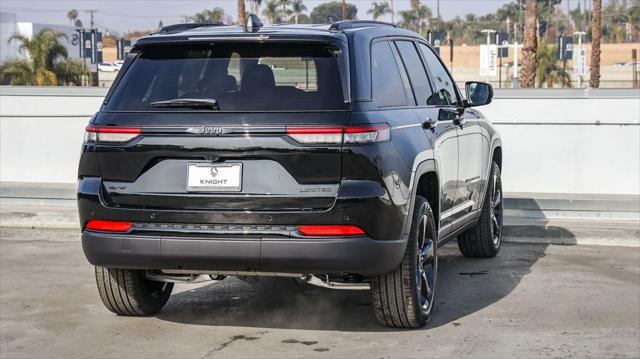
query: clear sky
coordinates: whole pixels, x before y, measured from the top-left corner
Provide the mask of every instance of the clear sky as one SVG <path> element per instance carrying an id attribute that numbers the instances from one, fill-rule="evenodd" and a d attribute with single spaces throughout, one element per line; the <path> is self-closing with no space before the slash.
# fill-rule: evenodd
<path id="1" fill-rule="evenodd" d="M 146 30 L 155 28 L 161 19 L 165 25 L 181 22 L 184 16 L 191 15 L 206 8 L 222 7 L 226 14 L 236 17 L 236 0 L 103 0 L 99 1 L 91 0 L 0 0 L 0 11 L 16 13 L 19 21 L 58 24 L 69 24 L 65 13 L 70 9 L 77 9 L 85 26 L 89 26 L 89 15 L 83 10 L 96 9 L 95 22 L 100 29 L 122 33 L 134 30 Z M 462 16 L 469 13 L 481 15 L 494 11 L 510 0 L 440 0 L 440 14 L 445 19 L 450 19 L 458 15 Z M 358 18 L 363 19 L 371 18 L 366 12 L 371 6 L 371 1 L 365 0 L 348 0 L 349 3 L 354 3 L 358 8 Z M 393 0 L 396 12 L 406 10 L 409 6 L 410 0 Z M 328 0 L 303 0 L 309 12 L 317 5 Z M 430 7 L 435 15 L 437 0 L 422 0 L 422 3 Z M 564 0 L 569 2 L 573 7 L 584 0 Z M 386 18 L 381 20 L 390 20 Z"/>

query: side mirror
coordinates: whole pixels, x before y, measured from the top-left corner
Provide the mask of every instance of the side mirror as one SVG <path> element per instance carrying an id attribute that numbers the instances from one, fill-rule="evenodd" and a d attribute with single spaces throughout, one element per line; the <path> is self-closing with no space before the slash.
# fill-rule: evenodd
<path id="1" fill-rule="evenodd" d="M 465 87 L 466 92 L 466 96 L 465 107 L 472 107 L 486 105 L 491 103 L 493 96 L 493 92 L 492 85 L 488 83 L 480 82 L 466 82 Z"/>

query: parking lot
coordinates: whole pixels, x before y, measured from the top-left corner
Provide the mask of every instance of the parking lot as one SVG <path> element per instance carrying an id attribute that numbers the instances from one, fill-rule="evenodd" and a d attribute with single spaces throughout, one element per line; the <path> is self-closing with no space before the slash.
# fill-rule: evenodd
<path id="1" fill-rule="evenodd" d="M 152 358 L 283 357 L 469 357 L 480 358 L 527 357 L 609 357 L 636 358 L 640 356 L 640 249 L 636 247 L 594 246 L 567 246 L 507 243 L 497 259 L 475 260 L 463 258 L 452 244 L 441 249 L 437 309 L 430 324 L 421 330 L 394 330 L 382 327 L 375 322 L 368 291 L 334 291 L 308 286 L 300 286 L 289 279 L 265 279 L 252 285 L 231 277 L 215 284 L 178 285 L 165 309 L 153 318 L 116 317 L 102 306 L 95 287 L 92 268 L 85 260 L 73 230 L 28 231 L 3 228 L 0 243 L 0 358 L 57 357 L 61 358 L 120 357 Z"/>

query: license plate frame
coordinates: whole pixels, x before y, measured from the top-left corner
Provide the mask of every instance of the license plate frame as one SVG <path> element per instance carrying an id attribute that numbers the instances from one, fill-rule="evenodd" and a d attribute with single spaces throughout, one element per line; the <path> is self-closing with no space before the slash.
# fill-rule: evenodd
<path id="1" fill-rule="evenodd" d="M 221 192 L 242 192 L 243 172 L 243 163 L 228 163 L 218 164 L 195 162 L 188 162 L 186 168 L 186 188 L 187 192 L 210 192 L 214 193 Z M 206 179 L 211 181 L 230 180 L 235 180 L 229 185 L 224 184 L 220 185 L 216 185 L 215 183 L 205 185 L 201 185 L 203 178 L 204 171 L 208 171 L 209 177 Z M 231 178 L 227 178 L 230 176 L 234 176 L 234 174 L 220 174 L 226 172 L 231 172 L 234 171 L 238 171 L 237 177 Z M 196 177 L 190 182 L 192 174 L 192 169 L 200 174 L 200 176 L 194 173 Z M 215 175 L 213 171 L 216 168 Z"/>

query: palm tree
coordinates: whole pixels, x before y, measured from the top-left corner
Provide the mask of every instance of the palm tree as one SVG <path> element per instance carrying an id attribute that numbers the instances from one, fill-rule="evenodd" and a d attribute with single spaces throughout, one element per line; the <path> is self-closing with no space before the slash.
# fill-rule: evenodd
<path id="1" fill-rule="evenodd" d="M 43 29 L 31 38 L 18 34 L 13 35 L 8 39 L 9 44 L 14 41 L 18 43 L 18 50 L 26 54 L 29 58 L 21 60 L 15 60 L 4 63 L 1 68 L 3 79 L 9 77 L 12 84 L 33 85 L 52 85 L 65 84 L 69 82 L 80 84 L 81 76 L 85 74 L 84 66 L 80 61 L 69 59 L 66 48 L 59 40 L 64 39 L 68 41 L 66 34 L 49 29 Z"/>
<path id="2" fill-rule="evenodd" d="M 279 4 L 276 1 L 278 0 L 268 0 L 265 5 L 265 9 L 263 10 L 262 14 L 269 19 L 270 24 L 275 24 L 281 22 L 281 15 L 279 7 L 278 9 Z"/>
<path id="3" fill-rule="evenodd" d="M 306 6 L 304 5 L 302 0 L 292 0 L 291 3 L 291 10 L 294 17 L 294 20 L 296 24 L 298 24 L 299 16 L 307 10 Z"/>
<path id="4" fill-rule="evenodd" d="M 558 63 L 557 58 L 557 46 L 553 45 L 549 45 L 542 41 L 538 46 L 537 59 L 537 65 L 536 76 L 539 88 L 546 84 L 546 87 L 551 88 L 556 84 L 560 84 L 564 85 L 568 83 L 568 87 L 571 87 L 571 77 L 568 72 L 563 69 Z"/>
<path id="5" fill-rule="evenodd" d="M 590 86 L 594 88 L 598 88 L 600 83 L 600 61 L 601 49 L 600 49 L 602 30 L 602 0 L 593 0 L 593 12 L 592 35 L 592 50 L 591 57 L 590 80 Z"/>
<path id="6" fill-rule="evenodd" d="M 78 17 L 78 11 L 75 9 L 71 9 L 73 10 L 69 10 L 66 15 L 69 20 L 71 25 L 73 25 Z"/>
<path id="7" fill-rule="evenodd" d="M 51 29 L 44 29 L 31 38 L 19 34 L 15 34 L 10 37 L 8 43 L 15 41 L 19 43 L 18 48 L 19 51 L 27 54 L 33 62 L 36 70 L 43 69 L 52 69 L 55 62 L 60 58 L 66 58 L 68 54 L 65 46 L 60 43 L 58 39 L 64 39 L 68 41 L 67 36 L 63 33 L 55 31 Z"/>
<path id="8" fill-rule="evenodd" d="M 238 24 L 240 25 L 244 25 L 246 20 L 245 13 L 245 1 L 243 0 L 237 0 L 237 8 Z"/>
<path id="9" fill-rule="evenodd" d="M 291 2 L 291 0 L 277 0 L 278 4 L 282 6 L 282 15 L 286 17 L 289 13 L 289 11 L 287 9 L 287 4 L 288 6 Z"/>
<path id="10" fill-rule="evenodd" d="M 410 10 L 399 12 L 403 19 L 400 24 L 401 26 L 412 30 L 418 32 L 422 34 L 424 27 L 424 20 L 432 17 L 432 13 L 431 9 L 426 6 L 422 5 L 420 0 L 411 0 L 411 6 Z"/>
<path id="11" fill-rule="evenodd" d="M 376 20 L 380 17 L 391 13 L 391 10 L 388 2 L 384 1 L 383 1 L 379 3 L 377 2 L 373 2 L 372 4 L 372 8 L 368 10 L 367 14 L 371 14 L 374 20 Z"/>
<path id="12" fill-rule="evenodd" d="M 521 81 L 522 87 L 535 87 L 535 80 L 537 64 L 536 65 L 537 59 L 536 55 L 537 51 L 537 0 L 526 0 L 525 9 L 525 17 L 524 42 L 522 52 L 522 72 Z"/>

